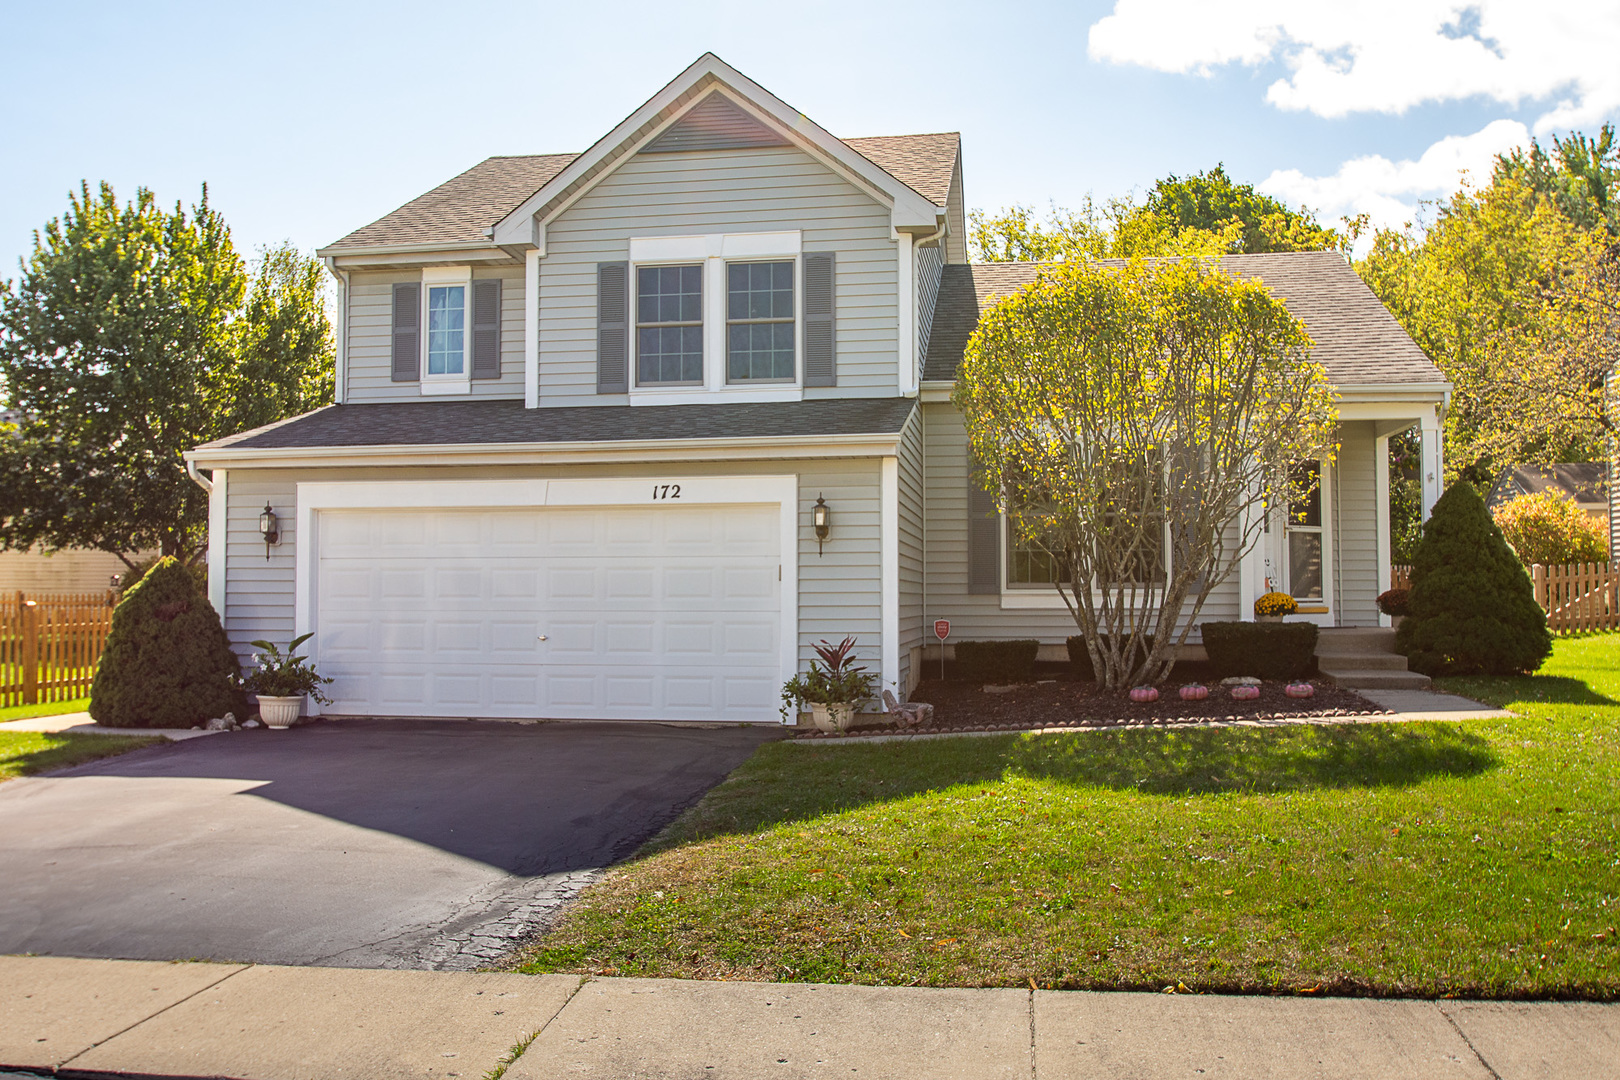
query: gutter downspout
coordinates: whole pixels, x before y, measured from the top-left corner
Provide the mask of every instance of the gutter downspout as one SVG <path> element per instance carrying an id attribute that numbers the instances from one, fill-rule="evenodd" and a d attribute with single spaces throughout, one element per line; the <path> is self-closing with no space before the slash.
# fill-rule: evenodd
<path id="1" fill-rule="evenodd" d="M 212 480 L 201 475 L 194 460 L 189 456 L 185 459 L 188 476 L 207 493 L 212 494 L 214 486 Z"/>
<path id="2" fill-rule="evenodd" d="M 338 280 L 337 343 L 336 368 L 334 375 L 334 402 L 342 405 L 346 400 L 347 365 L 348 355 L 347 304 L 350 279 L 350 270 L 337 268 L 334 256 L 327 256 L 324 261 L 328 269 Z"/>

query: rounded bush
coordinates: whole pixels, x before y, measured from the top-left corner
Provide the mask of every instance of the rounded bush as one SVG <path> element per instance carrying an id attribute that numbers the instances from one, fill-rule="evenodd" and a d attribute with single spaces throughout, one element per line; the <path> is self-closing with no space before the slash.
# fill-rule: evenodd
<path id="1" fill-rule="evenodd" d="M 198 588 L 194 577 L 174 558 L 164 558 L 126 593 L 113 614 L 109 636 L 91 689 L 90 715 L 99 723 L 113 727 L 190 727 L 228 712 L 245 714 L 244 699 L 236 684 L 240 668 L 214 609 Z"/>
<path id="2" fill-rule="evenodd" d="M 1609 554 L 1607 521 L 1583 512 L 1572 498 L 1552 490 L 1518 496 L 1497 509 L 1492 517 L 1523 564 L 1560 565 L 1564 564 L 1606 562 Z"/>
<path id="3" fill-rule="evenodd" d="M 1412 669 L 1425 674 L 1512 674 L 1535 670 L 1552 651 L 1545 614 L 1535 600 L 1531 579 L 1473 488 L 1464 481 L 1453 484 L 1436 503 L 1413 559 L 1407 614 L 1397 632 L 1397 649 L 1406 655 Z"/>

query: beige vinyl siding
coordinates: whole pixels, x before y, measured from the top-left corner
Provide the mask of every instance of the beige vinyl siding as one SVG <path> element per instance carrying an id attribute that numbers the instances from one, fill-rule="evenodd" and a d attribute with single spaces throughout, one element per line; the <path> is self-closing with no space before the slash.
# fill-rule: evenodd
<path id="1" fill-rule="evenodd" d="M 917 336 L 915 355 L 917 365 L 920 372 L 927 350 L 941 278 L 944 256 L 941 244 L 936 244 L 916 250 Z"/>
<path id="2" fill-rule="evenodd" d="M 1335 620 L 1341 626 L 1379 626 L 1376 598 L 1381 589 L 1378 579 L 1376 527 L 1375 435 L 1372 421 L 1355 421 L 1342 423 L 1338 430 L 1340 449 L 1333 473 L 1335 582 L 1337 593 Z"/>
<path id="3" fill-rule="evenodd" d="M 815 657 L 813 645 L 824 638 L 836 642 L 848 635 L 857 636 L 860 660 L 875 673 L 881 664 L 880 458 L 853 458 L 829 460 L 701 463 L 683 462 L 672 466 L 626 465 L 490 468 L 255 469 L 232 467 L 228 482 L 227 589 L 226 629 L 233 644 L 244 657 L 251 651 L 246 643 L 258 637 L 283 642 L 292 636 L 295 616 L 296 486 L 299 481 L 414 481 L 433 479 L 641 476 L 674 470 L 689 475 L 798 475 L 799 649 L 801 664 Z M 267 499 L 276 511 L 284 530 L 267 563 L 256 520 Z M 820 494 L 832 508 L 832 536 L 819 554 L 812 527 L 812 507 Z"/>
<path id="4" fill-rule="evenodd" d="M 392 334 L 392 286 L 399 282 L 421 282 L 421 271 L 352 272 L 349 285 L 348 359 L 346 401 L 352 403 L 422 400 L 419 382 L 393 382 L 391 378 Z M 502 282 L 501 379 L 471 381 L 470 397 L 521 399 L 524 395 L 524 274 L 522 266 L 474 269 L 473 280 L 499 278 Z"/>
<path id="5" fill-rule="evenodd" d="M 897 463 L 898 491 L 899 648 L 900 666 L 899 684 L 903 689 L 911 686 L 912 651 L 925 644 L 923 579 L 924 543 L 924 486 L 925 468 L 921 410 L 913 412 L 902 434 Z"/>
<path id="6" fill-rule="evenodd" d="M 15 601 L 15 594 L 21 592 L 31 596 L 42 594 L 60 594 L 105 593 L 110 587 L 110 579 L 117 574 L 125 584 L 130 583 L 129 568 L 117 554 L 91 549 L 66 549 L 48 553 L 36 548 L 32 550 L 0 552 L 0 601 Z M 128 555 L 132 562 L 139 563 L 154 556 L 157 552 L 141 552 Z"/>
<path id="7" fill-rule="evenodd" d="M 546 257 L 540 261 L 539 312 L 540 405 L 625 404 L 625 395 L 596 395 L 596 267 L 599 262 L 627 259 L 629 237 L 801 230 L 803 251 L 836 251 L 837 387 L 806 390 L 806 397 L 872 396 L 895 392 L 898 323 L 896 245 L 889 235 L 889 211 L 798 149 L 779 148 L 636 155 L 546 226 Z"/>
<path id="8" fill-rule="evenodd" d="M 951 643 L 967 640 L 1038 638 L 1043 644 L 1061 645 L 1065 638 L 1079 632 L 1067 608 L 1003 609 L 999 595 L 969 595 L 967 551 L 968 439 L 960 416 L 948 402 L 923 405 L 928 455 L 926 476 L 927 600 L 926 622 L 941 618 L 951 620 Z M 1211 596 L 1198 617 L 1198 622 L 1238 619 L 1238 583 L 1235 571 Z M 1200 641 L 1196 629 L 1188 641 Z"/>
<path id="9" fill-rule="evenodd" d="M 227 512 L 226 572 L 224 626 L 233 648 L 244 661 L 255 651 L 249 642 L 260 638 L 284 646 L 295 634 L 294 583 L 297 531 L 294 477 L 288 473 L 232 469 L 226 486 Z M 269 559 L 258 526 L 259 515 L 268 502 L 278 517 L 279 542 L 269 548 Z"/>

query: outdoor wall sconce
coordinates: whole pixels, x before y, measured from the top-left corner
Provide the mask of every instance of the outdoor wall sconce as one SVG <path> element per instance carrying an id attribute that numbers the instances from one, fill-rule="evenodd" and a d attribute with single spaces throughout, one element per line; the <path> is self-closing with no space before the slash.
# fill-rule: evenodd
<path id="1" fill-rule="evenodd" d="M 278 518 L 268 502 L 259 516 L 258 523 L 260 533 L 266 544 L 266 560 L 270 561 L 270 547 L 279 541 L 279 529 Z"/>
<path id="2" fill-rule="evenodd" d="M 813 529 L 818 542 L 818 557 L 821 553 L 822 546 L 830 534 L 829 509 L 822 495 L 818 494 L 818 498 L 813 508 Z"/>

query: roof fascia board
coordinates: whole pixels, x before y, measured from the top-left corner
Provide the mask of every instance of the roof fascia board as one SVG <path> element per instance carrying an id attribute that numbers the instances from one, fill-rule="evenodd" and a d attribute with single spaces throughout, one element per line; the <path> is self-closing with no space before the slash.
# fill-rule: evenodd
<path id="1" fill-rule="evenodd" d="M 494 465 L 636 461 L 725 460 L 771 460 L 789 456 L 809 458 L 885 456 L 895 454 L 901 435 L 866 434 L 670 440 L 628 440 L 551 443 L 513 443 L 348 447 L 242 448 L 230 446 L 202 447 L 183 453 L 183 458 L 201 468 L 221 468 L 254 465 L 264 467 L 332 467 L 418 465 Z"/>
<path id="2" fill-rule="evenodd" d="M 872 189 L 882 192 L 891 200 L 891 220 L 896 229 L 932 225 L 941 209 L 712 54 L 706 53 L 495 225 L 492 237 L 497 244 L 523 243 L 533 235 L 530 222 L 541 209 L 576 182 L 589 176 L 592 170 L 705 77 L 713 77 L 719 89 L 732 89 L 731 98 L 753 105 L 752 113 L 774 120 L 774 125 L 795 143 L 807 149 L 813 146 Z M 590 178 L 583 190 L 588 190 L 614 171 L 615 165 Z M 563 206 L 547 215 L 548 221 L 583 194 L 575 191 Z M 645 139 L 654 138 L 676 118 L 671 117 L 650 132 Z M 631 151 L 619 156 L 627 160 Z"/>
<path id="3" fill-rule="evenodd" d="M 514 256 L 512 252 L 486 242 L 452 245 L 438 244 L 339 250 L 325 249 L 319 257 L 332 259 L 337 267 L 348 269 L 441 263 L 499 263 L 522 262 L 521 255 Z"/>

